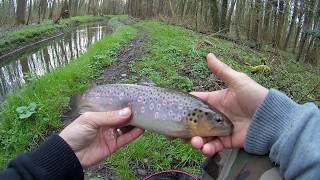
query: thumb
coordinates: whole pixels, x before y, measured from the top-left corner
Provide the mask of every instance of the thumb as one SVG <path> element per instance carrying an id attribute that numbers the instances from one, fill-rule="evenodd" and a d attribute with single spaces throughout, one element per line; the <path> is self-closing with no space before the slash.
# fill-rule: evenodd
<path id="1" fill-rule="evenodd" d="M 97 128 L 105 126 L 109 126 L 114 127 L 126 124 L 128 122 L 131 115 L 131 109 L 129 108 L 124 108 L 124 109 L 116 111 L 106 112 L 88 112 L 83 115 L 85 120 L 86 121 L 93 125 L 96 129 Z"/>
<path id="2" fill-rule="evenodd" d="M 207 57 L 207 60 L 209 68 L 216 76 L 222 80 L 230 87 L 234 86 L 236 81 L 234 80 L 238 79 L 239 73 L 231 68 L 231 67 L 225 64 L 219 60 L 218 59 L 214 54 L 210 53 Z"/>

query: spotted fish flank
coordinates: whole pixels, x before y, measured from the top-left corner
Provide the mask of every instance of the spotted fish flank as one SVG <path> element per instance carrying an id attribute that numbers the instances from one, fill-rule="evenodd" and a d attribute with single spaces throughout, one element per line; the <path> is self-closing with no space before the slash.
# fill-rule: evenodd
<path id="1" fill-rule="evenodd" d="M 169 136 L 186 138 L 196 136 L 201 136 L 205 137 L 212 136 L 220 136 L 230 134 L 233 128 L 233 126 L 229 120 L 222 113 L 195 97 L 191 95 L 169 89 L 152 86 L 125 84 L 110 84 L 108 85 L 96 86 L 84 93 L 82 95 L 78 100 L 78 110 L 79 114 L 90 111 L 96 112 L 117 110 L 126 107 L 131 107 L 133 114 L 132 118 L 129 124 L 135 126 L 150 130 Z"/>

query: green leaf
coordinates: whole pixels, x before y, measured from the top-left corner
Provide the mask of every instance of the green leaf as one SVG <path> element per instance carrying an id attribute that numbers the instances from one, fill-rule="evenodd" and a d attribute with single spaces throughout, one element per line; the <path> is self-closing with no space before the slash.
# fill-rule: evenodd
<path id="1" fill-rule="evenodd" d="M 26 119 L 30 117 L 31 117 L 31 115 L 35 112 L 26 111 L 28 112 L 26 112 L 22 114 L 20 114 L 19 118 L 22 119 Z"/>
<path id="2" fill-rule="evenodd" d="M 18 113 L 19 117 L 19 119 L 26 119 L 30 117 L 35 113 L 37 106 L 37 104 L 33 102 L 31 103 L 30 103 L 28 107 L 24 106 L 23 106 L 16 108 L 16 112 Z"/>
<path id="3" fill-rule="evenodd" d="M 23 106 L 16 108 L 16 112 L 18 112 L 20 114 L 27 110 L 27 107 Z"/>
<path id="4" fill-rule="evenodd" d="M 34 103 L 30 103 L 28 108 L 29 108 L 30 111 L 35 111 L 37 107 L 37 104 L 33 102 Z"/>

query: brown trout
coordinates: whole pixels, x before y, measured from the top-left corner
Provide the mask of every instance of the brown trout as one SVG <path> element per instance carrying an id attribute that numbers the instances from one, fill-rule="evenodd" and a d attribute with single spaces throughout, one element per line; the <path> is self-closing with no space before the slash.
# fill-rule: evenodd
<path id="1" fill-rule="evenodd" d="M 93 87 L 79 96 L 76 103 L 78 113 L 82 114 L 85 112 L 101 112 L 117 110 L 127 107 L 131 107 L 133 114 L 129 124 L 130 125 L 153 131 L 167 136 L 174 137 L 188 138 L 196 136 L 206 137 L 213 136 L 222 136 L 230 134 L 232 132 L 233 126 L 226 116 L 198 98 L 189 94 L 184 93 L 169 89 L 148 85 L 120 84 L 110 84 Z"/>

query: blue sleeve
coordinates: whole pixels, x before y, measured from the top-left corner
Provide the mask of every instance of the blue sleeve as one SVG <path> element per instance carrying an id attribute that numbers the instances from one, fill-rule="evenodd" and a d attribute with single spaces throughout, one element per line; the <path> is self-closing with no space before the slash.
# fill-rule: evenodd
<path id="1" fill-rule="evenodd" d="M 284 94 L 276 90 L 271 89 L 264 101 L 259 107 L 254 115 L 248 131 L 245 143 L 245 149 L 247 152 L 259 155 L 263 155 L 269 153 L 270 159 L 280 166 L 280 172 L 285 179 L 319 179 L 320 175 L 320 111 L 315 104 L 309 103 L 302 105 L 296 103 Z"/>

